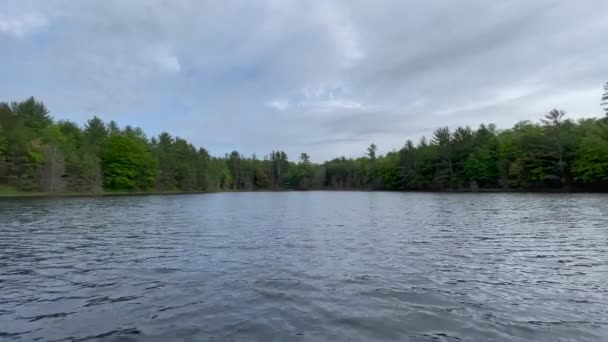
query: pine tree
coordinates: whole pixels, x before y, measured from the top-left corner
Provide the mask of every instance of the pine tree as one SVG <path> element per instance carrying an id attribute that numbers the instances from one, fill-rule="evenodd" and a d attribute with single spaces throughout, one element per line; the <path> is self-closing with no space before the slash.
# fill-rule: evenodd
<path id="1" fill-rule="evenodd" d="M 606 107 L 604 107 L 607 117 L 608 115 L 608 81 L 604 86 L 604 93 L 602 97 L 602 101 L 601 104 Z"/>

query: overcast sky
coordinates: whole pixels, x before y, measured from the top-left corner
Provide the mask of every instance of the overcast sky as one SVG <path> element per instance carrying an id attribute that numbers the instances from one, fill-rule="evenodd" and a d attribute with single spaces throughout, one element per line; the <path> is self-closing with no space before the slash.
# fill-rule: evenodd
<path id="1" fill-rule="evenodd" d="M 603 84 L 608 82 L 608 0 L 522 0 L 500 1 L 474 0 L 364 0 L 258 0 L 254 1 L 178 0 L 102 0 L 0 0 L 0 101 L 23 99 L 32 95 L 44 101 L 56 119 L 69 119 L 82 124 L 93 115 L 144 128 L 147 133 L 157 134 L 164 130 L 187 139 L 217 155 L 236 149 L 245 154 L 265 154 L 274 149 L 284 149 L 294 160 L 300 152 L 308 152 L 316 162 L 340 155 L 361 156 L 368 144 L 375 141 L 382 153 L 401 147 L 407 138 L 417 139 L 440 126 L 477 125 L 483 121 L 507 128 L 519 120 L 535 120 L 554 107 L 566 110 L 571 118 L 601 115 L 600 100 Z"/>

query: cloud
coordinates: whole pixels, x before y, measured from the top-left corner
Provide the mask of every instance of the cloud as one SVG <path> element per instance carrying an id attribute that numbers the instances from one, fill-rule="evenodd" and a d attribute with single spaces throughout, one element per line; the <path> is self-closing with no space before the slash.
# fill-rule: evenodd
<path id="1" fill-rule="evenodd" d="M 282 112 L 286 110 L 289 106 L 289 101 L 285 100 L 274 100 L 267 103 L 267 106 L 278 111 Z"/>
<path id="2" fill-rule="evenodd" d="M 167 49 L 165 48 L 156 48 L 152 54 L 152 56 L 156 64 L 164 71 L 177 73 L 181 70 L 181 66 L 178 58 Z"/>
<path id="3" fill-rule="evenodd" d="M 304 111 L 310 114 L 317 114 L 331 112 L 344 109 L 349 110 L 356 110 L 365 108 L 363 104 L 349 97 L 349 90 L 343 84 L 337 83 L 322 83 L 314 85 L 306 85 L 299 90 L 292 92 L 289 99 L 275 100 L 267 102 L 267 106 L 278 111 L 283 112 L 290 108 L 300 111 Z"/>
<path id="4" fill-rule="evenodd" d="M 43 16 L 37 13 L 26 13 L 18 17 L 10 18 L 4 17 L 0 17 L 0 33 L 16 39 L 22 39 L 28 35 L 46 28 L 48 24 L 47 19 Z"/>
<path id="5" fill-rule="evenodd" d="M 346 11 L 337 7 L 331 2 L 321 2 L 318 10 L 319 16 L 338 49 L 344 58 L 342 66 L 347 67 L 351 67 L 361 60 L 365 58 L 365 53 L 359 41 L 358 35 L 355 28 Z"/>
<path id="6" fill-rule="evenodd" d="M 0 41 L 4 47 L 0 59 L 0 97 L 6 101 L 34 95 L 43 99 L 56 117 L 82 122 L 93 114 L 143 128 L 153 135 L 165 129 L 219 155 L 237 149 L 247 155 L 281 149 L 294 156 L 306 151 L 317 161 L 340 155 L 362 156 L 368 143 L 375 142 L 382 152 L 401 147 L 406 139 L 429 135 L 436 127 L 495 123 L 501 128 L 522 120 L 536 120 L 554 107 L 565 109 L 573 119 L 585 115 L 602 115 L 599 103 L 602 86 L 608 79 L 608 46 L 604 43 L 608 33 L 608 2 L 600 0 L 577 2 L 551 0 L 494 2 L 475 0 L 421 2 L 417 1 L 279 0 L 243 1 L 145 0 L 72 1 L 4 0 L 0 5 Z"/>
<path id="7" fill-rule="evenodd" d="M 349 110 L 362 109 L 364 105 L 354 100 L 342 99 L 330 99 L 328 100 L 321 101 L 316 104 L 320 112 L 331 112 L 335 110 L 342 109 L 351 109 Z"/>

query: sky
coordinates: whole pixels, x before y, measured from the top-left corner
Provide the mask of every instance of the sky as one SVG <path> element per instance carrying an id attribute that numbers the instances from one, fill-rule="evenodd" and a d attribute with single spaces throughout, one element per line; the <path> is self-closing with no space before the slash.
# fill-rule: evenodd
<path id="1" fill-rule="evenodd" d="M 166 131 L 220 156 L 235 149 L 246 155 L 263 155 L 280 148 L 294 159 L 305 151 L 317 162 L 340 156 L 359 157 L 371 142 L 383 153 L 402 147 L 405 141 L 431 135 L 436 127 L 494 123 L 502 129 L 522 120 L 536 121 L 552 108 L 564 109 L 571 118 L 603 115 L 600 105 L 602 87 L 608 80 L 608 0 L 521 0 L 499 1 L 475 0 L 255 0 L 103 0 L 0 0 L 0 101 L 22 100 L 32 95 L 45 102 L 55 119 L 67 119 L 82 124 L 93 115 L 142 128 L 151 136 Z"/>

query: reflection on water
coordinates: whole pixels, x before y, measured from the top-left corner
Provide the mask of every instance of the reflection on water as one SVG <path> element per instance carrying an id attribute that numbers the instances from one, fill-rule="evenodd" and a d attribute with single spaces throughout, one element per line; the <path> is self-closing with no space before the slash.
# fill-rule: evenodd
<path id="1" fill-rule="evenodd" d="M 0 339 L 65 341 L 76 340 L 148 340 L 366 341 L 375 340 L 416 341 L 555 341 L 559 340 L 601 341 L 608 335 L 608 197 L 600 195 L 450 194 L 424 194 L 333 192 L 244 193 L 174 196 L 0 200 Z"/>

